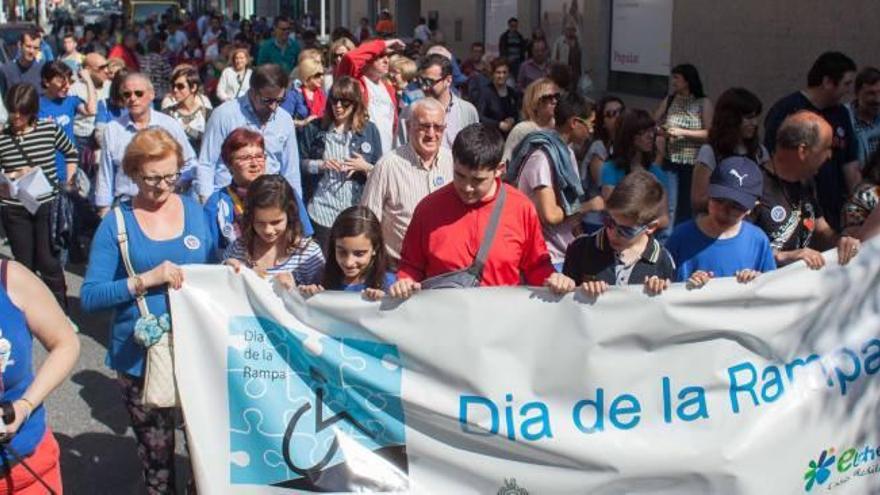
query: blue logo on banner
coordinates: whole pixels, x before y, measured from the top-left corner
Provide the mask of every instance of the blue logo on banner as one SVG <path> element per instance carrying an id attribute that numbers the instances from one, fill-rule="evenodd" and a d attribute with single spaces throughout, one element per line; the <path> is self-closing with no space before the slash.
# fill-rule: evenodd
<path id="1" fill-rule="evenodd" d="M 286 328 L 271 320 L 251 317 L 239 317 L 231 320 L 228 355 L 228 385 L 230 428 L 230 481 L 234 484 L 272 485 L 286 488 L 328 492 L 399 491 L 408 489 L 408 464 L 405 447 L 404 416 L 400 395 L 402 373 L 399 354 L 395 345 L 348 338 L 311 337 L 306 333 Z"/>

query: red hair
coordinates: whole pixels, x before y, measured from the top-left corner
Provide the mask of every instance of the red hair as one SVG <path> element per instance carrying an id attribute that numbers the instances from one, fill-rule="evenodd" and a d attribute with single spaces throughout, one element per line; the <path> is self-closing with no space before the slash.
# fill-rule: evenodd
<path id="1" fill-rule="evenodd" d="M 264 137 L 259 133 L 249 128 L 241 127 L 236 129 L 231 133 L 227 137 L 224 141 L 221 150 L 221 157 L 224 163 L 228 166 L 230 165 L 232 154 L 236 151 L 247 146 L 254 145 L 259 147 L 265 149 Z"/>

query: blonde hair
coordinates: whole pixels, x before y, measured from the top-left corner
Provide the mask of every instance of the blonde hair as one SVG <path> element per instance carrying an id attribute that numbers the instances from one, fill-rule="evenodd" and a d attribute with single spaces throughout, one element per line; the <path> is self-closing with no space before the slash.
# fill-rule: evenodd
<path id="1" fill-rule="evenodd" d="M 126 148 L 122 163 L 123 172 L 128 176 L 134 178 L 140 175 L 144 164 L 164 159 L 173 156 L 176 160 L 178 172 L 184 164 L 182 147 L 166 130 L 157 127 L 141 130 L 134 136 Z"/>
<path id="2" fill-rule="evenodd" d="M 525 91 L 523 96 L 522 109 L 524 120 L 534 121 L 536 119 L 537 109 L 540 98 L 549 87 L 555 87 L 556 83 L 550 79 L 545 77 L 536 80 L 529 84 Z"/>
<path id="3" fill-rule="evenodd" d="M 333 55 L 339 47 L 345 47 L 349 51 L 354 50 L 355 46 L 353 42 L 347 37 L 342 37 L 331 43 L 329 50 L 329 56 L 332 64 Z"/>
<path id="4" fill-rule="evenodd" d="M 405 82 L 409 82 L 416 78 L 418 74 L 418 68 L 415 62 L 410 58 L 400 55 L 393 55 L 390 60 L 390 68 L 400 74 Z"/>
<path id="5" fill-rule="evenodd" d="M 312 59 L 318 61 L 323 61 L 323 56 L 321 51 L 317 49 L 312 48 L 308 48 L 301 51 L 298 57 L 298 64 L 301 64 L 304 60 L 308 59 Z"/>
<path id="6" fill-rule="evenodd" d="M 324 67 L 322 62 L 309 58 L 301 60 L 297 68 L 299 79 L 304 82 L 316 75 L 324 72 Z"/>

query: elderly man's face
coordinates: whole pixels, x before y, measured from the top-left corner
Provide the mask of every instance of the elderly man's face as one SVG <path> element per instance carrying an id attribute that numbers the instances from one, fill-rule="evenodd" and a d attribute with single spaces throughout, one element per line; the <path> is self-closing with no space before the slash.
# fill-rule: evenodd
<path id="1" fill-rule="evenodd" d="M 440 108 L 428 107 L 421 107 L 413 116 L 410 122 L 410 135 L 414 137 L 412 141 L 414 148 L 421 156 L 434 155 L 439 151 L 443 138 L 446 126 L 445 121 L 445 114 Z"/>
<path id="2" fill-rule="evenodd" d="M 124 82 L 121 93 L 124 103 L 130 114 L 134 117 L 139 117 L 150 111 L 152 102 L 155 96 L 154 92 L 146 82 L 139 78 L 133 78 Z"/>

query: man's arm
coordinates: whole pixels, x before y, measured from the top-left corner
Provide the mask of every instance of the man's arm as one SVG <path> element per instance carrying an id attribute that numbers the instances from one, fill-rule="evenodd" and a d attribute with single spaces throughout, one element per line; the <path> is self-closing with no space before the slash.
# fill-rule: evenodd
<path id="1" fill-rule="evenodd" d="M 224 138 L 220 112 L 213 112 L 207 121 L 205 132 L 202 139 L 198 160 L 200 165 L 200 173 L 198 180 L 206 185 L 210 185 L 212 192 L 216 189 L 216 180 L 215 173 L 220 161 L 220 153 Z"/>
<path id="2" fill-rule="evenodd" d="M 368 63 L 386 50 L 386 45 L 395 40 L 372 40 L 361 44 L 353 50 L 346 53 L 336 68 L 335 77 L 338 78 L 345 75 L 357 78 L 363 76 L 363 72 Z"/>

